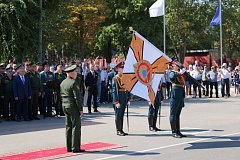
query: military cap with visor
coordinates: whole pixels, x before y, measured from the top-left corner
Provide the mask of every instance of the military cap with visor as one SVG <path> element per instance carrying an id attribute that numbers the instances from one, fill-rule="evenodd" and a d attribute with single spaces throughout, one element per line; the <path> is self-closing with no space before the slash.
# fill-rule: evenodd
<path id="1" fill-rule="evenodd" d="M 68 73 L 68 72 L 72 72 L 72 71 L 76 70 L 77 66 L 78 65 L 70 65 L 72 66 L 68 66 L 64 71 Z"/>

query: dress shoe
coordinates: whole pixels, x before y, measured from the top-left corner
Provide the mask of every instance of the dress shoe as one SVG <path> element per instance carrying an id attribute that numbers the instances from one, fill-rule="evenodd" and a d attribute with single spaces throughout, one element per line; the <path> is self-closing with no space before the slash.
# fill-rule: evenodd
<path id="1" fill-rule="evenodd" d="M 93 112 L 89 111 L 87 112 L 90 114 Z"/>
<path id="2" fill-rule="evenodd" d="M 160 131 L 162 130 L 156 127 L 154 127 L 154 130 L 156 131 Z"/>
<path id="3" fill-rule="evenodd" d="M 126 135 L 128 135 L 128 133 L 125 133 L 123 130 L 122 132 Z"/>
<path id="4" fill-rule="evenodd" d="M 177 138 L 182 138 L 182 136 L 178 135 L 180 134 L 174 133 L 173 132 L 172 137 Z"/>
<path id="5" fill-rule="evenodd" d="M 125 136 L 126 134 L 125 135 L 123 131 L 117 131 L 117 135 L 120 136 Z"/>
<path id="6" fill-rule="evenodd" d="M 83 149 L 79 149 L 81 150 L 71 151 L 74 153 L 81 153 L 86 151 Z"/>
<path id="7" fill-rule="evenodd" d="M 182 137 L 186 137 L 188 136 L 184 135 L 180 132 L 177 134 L 180 135 Z"/>
<path id="8" fill-rule="evenodd" d="M 149 131 L 155 132 L 157 131 L 153 128 L 155 127 L 149 127 Z"/>
<path id="9" fill-rule="evenodd" d="M 95 112 L 99 112 L 96 108 L 94 111 Z"/>

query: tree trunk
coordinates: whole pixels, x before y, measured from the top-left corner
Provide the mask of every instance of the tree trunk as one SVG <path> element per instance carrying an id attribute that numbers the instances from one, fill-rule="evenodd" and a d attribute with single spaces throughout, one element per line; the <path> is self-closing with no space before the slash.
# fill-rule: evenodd
<path id="1" fill-rule="evenodd" d="M 107 50 L 106 54 L 107 52 L 106 59 L 107 63 L 111 63 L 112 56 L 111 49 L 111 40 L 109 40 L 107 44 Z"/>

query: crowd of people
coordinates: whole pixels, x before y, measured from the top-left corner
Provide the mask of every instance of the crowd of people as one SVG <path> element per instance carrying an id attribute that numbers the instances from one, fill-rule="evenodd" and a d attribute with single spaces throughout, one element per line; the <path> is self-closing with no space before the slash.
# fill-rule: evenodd
<path id="1" fill-rule="evenodd" d="M 86 106 L 90 115 L 92 112 L 99 112 L 98 108 L 101 104 L 110 103 L 112 102 L 112 80 L 115 75 L 117 75 L 117 71 L 112 63 L 108 65 L 103 65 L 98 58 L 95 59 L 86 59 L 82 62 L 79 60 L 50 64 L 46 62 L 42 64 L 29 61 L 19 64 L 11 60 L 8 64 L 0 64 L 0 115 L 1 119 L 8 121 L 10 120 L 19 122 L 23 120 L 27 121 L 40 119 L 39 115 L 46 117 L 64 116 L 60 94 L 60 84 L 66 77 L 65 68 L 76 63 L 79 82 L 81 87 L 80 89 L 83 97 L 83 106 Z M 185 87 L 186 96 L 192 96 L 192 98 L 207 96 L 211 98 L 215 95 L 216 98 L 227 96 L 228 98 L 230 95 L 230 85 L 233 85 L 235 89 L 235 94 L 239 93 L 239 64 L 232 72 L 225 62 L 221 67 L 202 65 L 197 61 L 193 64 L 188 66 L 187 71 L 190 75 L 205 87 L 204 89 L 191 83 L 191 81 L 186 80 Z M 170 98 L 172 90 L 172 83 L 169 76 L 173 66 L 169 66 L 165 73 L 165 80 L 163 84 L 163 94 L 165 98 Z M 219 95 L 219 86 L 221 86 L 221 95 Z M 213 90 L 214 87 L 215 93 Z"/>
<path id="2" fill-rule="evenodd" d="M 76 70 L 78 74 L 78 80 L 81 87 L 80 88 L 84 101 L 83 100 L 84 106 L 88 106 L 88 113 L 92 114 L 92 103 L 93 105 L 93 112 L 99 112 L 98 107 L 103 103 L 112 102 L 110 90 L 111 86 L 111 80 L 115 74 L 115 71 L 110 66 L 106 66 L 101 65 L 98 58 L 96 60 L 86 59 L 82 62 L 78 60 L 73 60 L 73 61 L 50 64 L 48 62 L 40 63 L 36 63 L 29 61 L 19 64 L 11 60 L 8 64 L 0 63 L 0 93 L 1 97 L 0 102 L 0 118 L 9 121 L 14 121 L 21 122 L 19 121 L 39 120 L 41 114 L 43 118 L 47 117 L 64 116 L 60 93 L 60 84 L 67 76 L 64 69 L 76 63 L 77 67 Z M 110 77 L 108 77 L 108 73 L 110 73 Z"/>
<path id="3" fill-rule="evenodd" d="M 213 93 L 215 93 L 215 97 L 219 99 L 219 96 L 224 97 L 230 97 L 230 91 L 231 85 L 234 86 L 235 95 L 239 94 L 239 82 L 240 84 L 239 74 L 240 62 L 238 67 L 237 65 L 233 71 L 231 67 L 227 66 L 227 63 L 222 63 L 224 64 L 220 67 L 216 65 L 212 66 L 202 65 L 197 61 L 195 61 L 195 63 L 185 68 L 187 68 L 187 72 L 204 87 L 202 87 L 192 84 L 187 78 L 185 84 L 185 88 L 186 96 L 189 97 L 196 98 L 197 96 L 202 99 L 202 96 L 206 96 L 210 98 L 213 98 Z M 172 68 L 170 65 L 166 71 L 166 94 L 169 99 L 172 86 L 168 74 L 171 72 Z M 201 89 L 204 88 L 206 89 Z"/>

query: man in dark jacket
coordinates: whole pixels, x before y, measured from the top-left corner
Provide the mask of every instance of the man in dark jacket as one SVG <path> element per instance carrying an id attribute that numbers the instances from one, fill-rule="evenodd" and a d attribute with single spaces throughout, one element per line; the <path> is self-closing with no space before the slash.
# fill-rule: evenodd
<path id="1" fill-rule="evenodd" d="M 25 77 L 25 71 L 23 67 L 19 66 L 17 68 L 17 74 L 14 79 L 13 82 L 13 88 L 14 98 L 16 102 L 16 110 L 17 116 L 16 120 L 17 122 L 21 121 L 21 115 L 23 112 L 23 116 L 25 121 L 29 121 L 28 108 L 28 99 L 31 99 L 32 92 L 31 91 L 30 81 L 29 81 L 28 77 Z"/>

